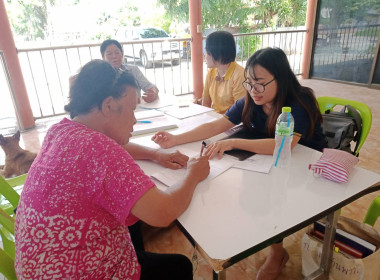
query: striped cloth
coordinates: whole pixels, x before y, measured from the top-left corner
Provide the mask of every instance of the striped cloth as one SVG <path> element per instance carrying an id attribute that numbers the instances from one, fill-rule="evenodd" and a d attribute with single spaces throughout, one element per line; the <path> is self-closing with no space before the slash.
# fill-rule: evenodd
<path id="1" fill-rule="evenodd" d="M 353 155 L 345 151 L 325 148 L 321 157 L 315 164 L 309 164 L 309 170 L 313 170 L 314 174 L 336 182 L 347 182 L 349 174 L 355 165 L 358 163 L 359 159 Z"/>

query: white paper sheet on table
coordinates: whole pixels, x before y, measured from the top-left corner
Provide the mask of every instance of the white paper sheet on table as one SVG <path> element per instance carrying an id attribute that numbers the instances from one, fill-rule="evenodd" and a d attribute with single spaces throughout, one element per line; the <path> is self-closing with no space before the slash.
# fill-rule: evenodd
<path id="1" fill-rule="evenodd" d="M 154 101 L 150 103 L 144 102 L 142 98 L 141 101 L 141 102 L 138 106 L 139 108 L 146 109 L 157 109 L 173 105 L 174 103 L 174 102 L 173 98 L 161 96 L 159 98 Z"/>
<path id="2" fill-rule="evenodd" d="M 134 112 L 136 120 L 140 120 L 152 118 L 160 116 L 162 116 L 165 114 L 161 111 L 155 110 L 139 110 Z"/>
<path id="3" fill-rule="evenodd" d="M 184 178 L 186 172 L 185 168 L 174 170 L 166 168 L 160 172 L 157 172 L 151 175 L 154 178 L 158 180 L 164 184 L 168 186 L 172 186 L 180 181 Z M 210 180 L 218 176 L 230 168 L 233 164 L 233 162 L 227 160 L 223 160 L 213 159 L 214 160 L 210 160 L 210 173 L 206 180 Z"/>
<path id="4" fill-rule="evenodd" d="M 195 104 L 190 104 L 188 105 L 190 106 L 186 107 L 173 106 L 169 108 L 164 110 L 165 114 L 172 116 L 178 119 L 182 119 L 197 115 L 211 111 L 213 111 L 213 109 L 208 107 Z"/>
<path id="5" fill-rule="evenodd" d="M 138 135 L 154 132 L 161 130 L 165 130 L 178 127 L 176 122 L 175 119 L 171 118 L 167 116 L 160 116 L 162 117 L 158 117 L 152 118 L 150 119 L 151 123 L 136 123 L 133 128 L 134 130 L 132 133 L 133 136 Z"/>
<path id="6" fill-rule="evenodd" d="M 271 169 L 273 160 L 273 155 L 268 155 L 256 154 L 243 161 L 238 161 L 234 163 L 233 167 L 236 168 L 247 170 L 264 173 L 269 173 L 270 169 Z"/>

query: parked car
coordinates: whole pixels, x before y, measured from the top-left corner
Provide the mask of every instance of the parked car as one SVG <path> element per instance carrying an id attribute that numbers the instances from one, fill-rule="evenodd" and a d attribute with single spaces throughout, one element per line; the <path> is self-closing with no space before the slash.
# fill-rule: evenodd
<path id="1" fill-rule="evenodd" d="M 171 38 L 164 30 L 156 28 L 147 27 L 130 27 L 128 28 L 120 29 L 116 34 L 117 39 L 121 42 L 130 41 L 139 41 L 138 43 L 128 44 L 124 44 L 124 54 L 126 57 L 139 58 L 142 64 L 145 68 L 150 68 L 153 66 L 153 62 L 166 62 L 168 61 L 175 65 L 179 64 L 179 60 L 181 55 L 181 50 L 179 42 L 164 40 Z M 153 39 L 165 39 L 161 42 L 143 42 Z"/>

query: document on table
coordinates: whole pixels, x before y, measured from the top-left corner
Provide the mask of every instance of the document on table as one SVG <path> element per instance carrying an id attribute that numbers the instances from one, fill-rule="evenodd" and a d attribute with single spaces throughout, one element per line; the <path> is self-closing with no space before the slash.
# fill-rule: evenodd
<path id="1" fill-rule="evenodd" d="M 268 155 L 256 154 L 243 161 L 236 161 L 236 163 L 234 163 L 232 167 L 246 170 L 264 173 L 269 173 L 270 169 L 271 169 L 273 160 L 273 155 Z"/>
<path id="2" fill-rule="evenodd" d="M 164 114 L 163 112 L 156 110 L 139 110 L 134 112 L 136 120 L 140 120 L 152 118 L 160 116 L 163 116 Z"/>
<path id="3" fill-rule="evenodd" d="M 172 116 L 178 119 L 182 119 L 201 114 L 206 112 L 213 111 L 213 109 L 208 107 L 192 103 L 188 105 L 190 106 L 183 107 L 177 106 L 173 106 L 169 108 L 164 110 L 165 114 Z"/>
<path id="4" fill-rule="evenodd" d="M 173 98 L 161 96 L 160 95 L 157 99 L 150 103 L 144 102 L 142 98 L 141 100 L 141 104 L 138 105 L 139 108 L 146 109 L 157 109 L 173 105 L 174 103 L 174 102 Z"/>
<path id="5" fill-rule="evenodd" d="M 184 168 L 176 170 L 172 170 L 172 169 L 167 168 L 160 172 L 157 172 L 151 175 L 154 178 L 158 180 L 164 184 L 168 186 L 170 186 L 174 185 L 183 179 L 185 175 L 186 171 L 186 169 Z M 218 176 L 227 170 L 231 167 L 233 163 L 231 161 L 227 161 L 223 160 L 213 159 L 214 160 L 210 160 L 210 173 L 206 180 L 210 180 Z"/>
<path id="6" fill-rule="evenodd" d="M 161 130 L 165 130 L 178 127 L 176 122 L 175 119 L 166 116 L 163 116 L 159 117 L 151 118 L 148 123 L 141 123 L 137 122 L 133 127 L 134 131 L 132 133 L 133 136 L 138 135 L 154 132 Z"/>

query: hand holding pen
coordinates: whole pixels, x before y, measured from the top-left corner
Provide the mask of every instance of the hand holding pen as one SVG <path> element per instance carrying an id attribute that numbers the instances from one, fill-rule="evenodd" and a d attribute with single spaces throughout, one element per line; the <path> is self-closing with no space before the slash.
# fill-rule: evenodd
<path id="1" fill-rule="evenodd" d="M 204 149 L 207 145 L 205 141 L 202 141 L 202 144 L 200 154 L 201 158 L 203 155 L 203 153 Z"/>

